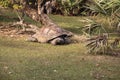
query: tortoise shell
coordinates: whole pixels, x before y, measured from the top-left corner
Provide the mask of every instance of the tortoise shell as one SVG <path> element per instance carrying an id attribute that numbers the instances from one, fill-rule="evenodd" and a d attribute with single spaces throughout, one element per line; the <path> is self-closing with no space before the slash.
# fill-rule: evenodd
<path id="1" fill-rule="evenodd" d="M 58 37 L 63 37 L 63 38 L 67 37 L 71 37 L 73 34 L 70 32 L 57 26 L 56 24 L 56 26 L 54 25 L 55 26 L 49 25 L 49 28 L 47 25 L 46 27 L 44 26 L 37 31 L 36 34 L 35 33 L 32 37 L 36 38 L 38 41 L 38 42 L 45 43 L 50 41 Z"/>

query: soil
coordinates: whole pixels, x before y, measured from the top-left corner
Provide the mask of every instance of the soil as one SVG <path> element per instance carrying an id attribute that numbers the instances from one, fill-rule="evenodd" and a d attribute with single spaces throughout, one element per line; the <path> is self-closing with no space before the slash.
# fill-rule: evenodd
<path id="1" fill-rule="evenodd" d="M 13 27 L 7 27 L 9 26 L 3 27 L 0 26 L 0 36 L 5 37 L 9 37 L 17 40 L 22 39 L 27 39 L 27 37 L 31 35 L 30 32 L 22 32 L 21 34 L 21 29 Z"/>

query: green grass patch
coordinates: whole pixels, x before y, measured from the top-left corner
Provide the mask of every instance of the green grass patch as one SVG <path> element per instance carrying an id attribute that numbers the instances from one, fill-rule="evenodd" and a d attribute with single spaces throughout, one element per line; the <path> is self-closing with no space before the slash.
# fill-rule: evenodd
<path id="1" fill-rule="evenodd" d="M 85 17 L 71 17 L 67 16 L 55 15 L 53 16 L 52 14 L 50 17 L 54 22 L 55 20 L 55 23 L 64 28 L 68 30 L 77 34 L 81 34 L 82 33 L 81 28 L 86 24 L 83 24 L 80 20 L 84 18 Z"/>
<path id="2" fill-rule="evenodd" d="M 22 80 L 20 79 L 27 80 L 82 80 L 93 80 L 97 79 L 108 80 L 119 80 L 120 78 L 119 76 L 120 72 L 120 59 L 115 57 L 105 56 L 94 56 L 86 54 L 85 53 L 86 48 L 85 50 L 84 44 L 74 44 L 59 46 L 53 46 L 49 44 L 32 43 L 23 41 L 18 41 L 11 39 L 10 39 L 3 37 L 4 38 L 0 38 L 0 80 Z"/>

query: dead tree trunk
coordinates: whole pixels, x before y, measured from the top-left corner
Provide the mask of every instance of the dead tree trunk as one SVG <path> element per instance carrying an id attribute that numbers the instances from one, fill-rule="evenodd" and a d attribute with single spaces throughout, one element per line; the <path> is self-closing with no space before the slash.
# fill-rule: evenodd
<path id="1" fill-rule="evenodd" d="M 38 0 L 38 9 L 37 10 L 32 8 L 30 8 L 30 7 L 25 5 L 24 12 L 31 18 L 36 21 L 38 21 L 44 26 L 48 26 L 49 28 L 50 25 L 57 26 L 59 25 L 57 25 L 50 19 L 48 15 L 44 13 L 44 4 L 42 7 L 41 5 L 43 1 L 44 0 Z"/>

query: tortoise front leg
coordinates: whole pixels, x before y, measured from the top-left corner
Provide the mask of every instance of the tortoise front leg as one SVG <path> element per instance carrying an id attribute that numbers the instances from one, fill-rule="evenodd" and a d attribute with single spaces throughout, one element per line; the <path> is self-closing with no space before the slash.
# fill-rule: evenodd
<path id="1" fill-rule="evenodd" d="M 50 42 L 50 43 L 54 45 L 60 45 L 65 44 L 65 40 L 63 38 L 59 37 L 54 39 Z"/>

